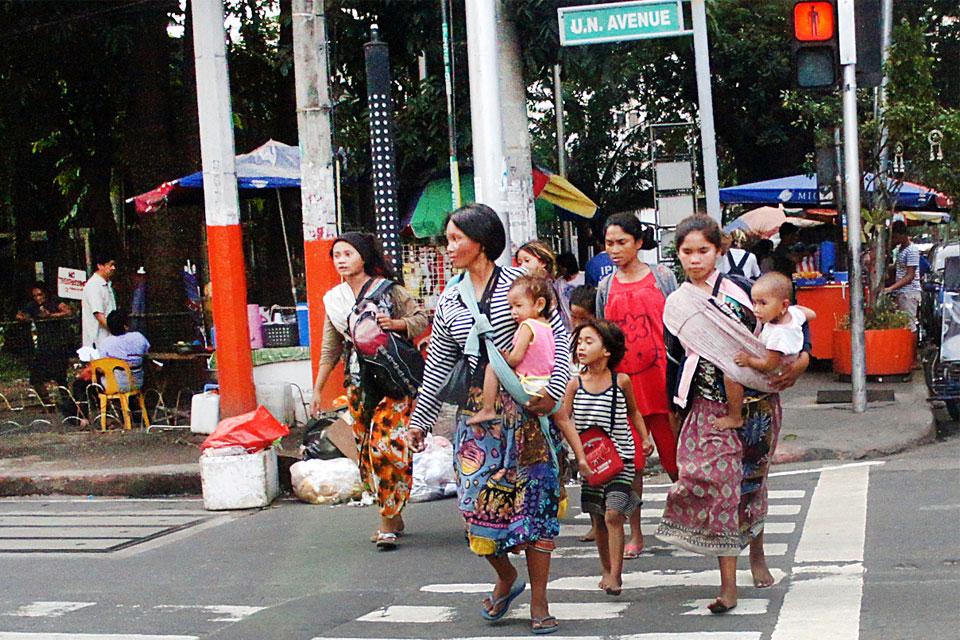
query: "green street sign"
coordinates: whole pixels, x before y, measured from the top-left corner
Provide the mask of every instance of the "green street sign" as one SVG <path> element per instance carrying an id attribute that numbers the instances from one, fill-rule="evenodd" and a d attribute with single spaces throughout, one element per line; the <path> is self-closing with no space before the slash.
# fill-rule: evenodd
<path id="1" fill-rule="evenodd" d="M 693 34 L 684 28 L 681 0 L 641 0 L 633 1 L 557 8 L 561 46 L 569 46 L 675 36 Z"/>

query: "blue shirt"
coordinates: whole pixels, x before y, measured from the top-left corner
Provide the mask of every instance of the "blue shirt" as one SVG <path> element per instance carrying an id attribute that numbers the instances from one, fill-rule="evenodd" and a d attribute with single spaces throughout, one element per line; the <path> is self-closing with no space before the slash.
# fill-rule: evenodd
<path id="1" fill-rule="evenodd" d="M 150 344 L 141 332 L 131 331 L 118 336 L 111 335 L 103 339 L 98 347 L 101 356 L 121 359 L 129 363 L 134 379 L 135 388 L 142 388 L 144 380 L 144 372 L 142 367 L 143 355 L 149 351 Z M 117 370 L 115 374 L 122 391 L 130 389 L 125 373 Z"/>
<path id="2" fill-rule="evenodd" d="M 587 262 L 584 271 L 585 285 L 596 288 L 602 279 L 614 271 L 615 267 L 608 254 L 604 251 L 596 255 Z"/>

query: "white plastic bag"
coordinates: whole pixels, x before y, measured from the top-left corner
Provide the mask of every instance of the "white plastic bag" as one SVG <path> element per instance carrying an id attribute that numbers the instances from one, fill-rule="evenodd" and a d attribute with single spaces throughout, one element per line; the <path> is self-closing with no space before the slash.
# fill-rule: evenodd
<path id="1" fill-rule="evenodd" d="M 295 495 L 302 501 L 313 504 L 333 504 L 348 501 L 362 493 L 360 473 L 357 464 L 348 458 L 337 458 L 329 460 L 312 459 L 299 461 L 291 466 L 291 480 Z"/>
<path id="2" fill-rule="evenodd" d="M 413 483 L 410 500 L 414 503 L 439 499 L 454 494 L 456 490 L 452 443 L 441 436 L 427 435 L 425 450 L 413 455 Z"/>

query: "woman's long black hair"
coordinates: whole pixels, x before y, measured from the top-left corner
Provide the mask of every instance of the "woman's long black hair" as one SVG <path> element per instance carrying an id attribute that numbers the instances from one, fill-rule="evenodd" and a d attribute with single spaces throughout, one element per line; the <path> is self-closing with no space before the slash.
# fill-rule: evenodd
<path id="1" fill-rule="evenodd" d="M 503 226 L 496 212 L 488 206 L 480 203 L 472 203 L 455 210 L 450 216 L 449 220 L 470 239 L 480 244 L 486 257 L 492 261 L 496 261 L 502 254 L 506 245 L 506 234 Z"/>
<path id="2" fill-rule="evenodd" d="M 618 213 L 610 216 L 605 222 L 603 231 L 605 236 L 608 229 L 612 226 L 620 227 L 625 233 L 633 237 L 642 244 L 640 250 L 652 250 L 657 248 L 657 243 L 654 236 L 654 230 L 653 226 L 642 223 L 633 213 Z"/>
<path id="3" fill-rule="evenodd" d="M 360 254 L 364 267 L 364 272 L 371 277 L 381 277 L 392 280 L 396 279 L 394 270 L 384 256 L 380 243 L 373 234 L 358 232 L 346 232 L 337 237 L 334 242 L 334 246 L 339 242 L 344 242 L 350 245 Z M 333 247 L 331 247 L 330 256 L 333 257 Z"/>

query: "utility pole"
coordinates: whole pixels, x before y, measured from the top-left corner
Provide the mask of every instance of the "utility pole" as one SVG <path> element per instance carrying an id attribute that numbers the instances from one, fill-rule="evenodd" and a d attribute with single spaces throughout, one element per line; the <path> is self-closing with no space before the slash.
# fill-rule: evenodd
<path id="1" fill-rule="evenodd" d="M 561 66 L 558 62 L 553 69 L 557 147 L 558 171 L 562 177 L 567 178 L 565 143 L 566 138 L 565 132 L 562 89 Z M 573 223 L 565 220 L 562 224 L 562 249 L 576 253 L 573 243 Z"/>
<path id="2" fill-rule="evenodd" d="M 455 108 L 455 88 L 453 84 L 453 63 L 450 48 L 450 34 L 451 28 L 447 0 L 440 0 L 441 7 L 444 75 L 448 131 L 449 169 L 451 184 L 451 208 L 455 210 L 461 207 L 461 196 L 457 146 L 457 138 Z"/>
<path id="3" fill-rule="evenodd" d="M 235 149 L 225 44 L 223 6 L 221 0 L 194 0 L 191 4 L 193 27 L 206 226 L 211 283 L 213 292 L 213 315 L 216 338 L 221 417 L 229 417 L 253 410 L 256 406 L 249 332 L 246 309 L 247 299 L 242 233 L 240 223 L 235 158 Z"/>
<path id="4" fill-rule="evenodd" d="M 500 218 L 507 236 L 506 247 L 497 262 L 502 265 L 509 265 L 511 257 L 510 217 L 507 208 L 505 182 L 506 165 L 503 150 L 503 133 L 499 78 L 497 16 L 498 0 L 465 0 L 469 72 L 475 191 L 477 201 L 493 208 Z"/>
<path id="5" fill-rule="evenodd" d="M 854 0 L 839 0 L 838 5 L 840 60 L 843 70 L 842 100 L 845 186 L 847 211 L 848 239 L 850 258 L 850 317 L 852 362 L 851 375 L 853 412 L 864 413 L 867 407 L 864 327 L 865 323 L 861 252 L 861 206 L 860 199 L 863 179 L 859 164 L 858 134 L 855 27 Z"/>
<path id="6" fill-rule="evenodd" d="M 323 294 L 341 281 L 329 256 L 335 239 L 338 235 L 331 127 L 324 0 L 293 0 L 292 12 L 298 133 L 300 153 L 302 216 L 306 278 L 306 295 L 309 311 L 310 346 L 313 377 L 317 374 L 322 343 L 322 331 L 324 315 Z M 338 367 L 334 380 L 328 382 L 323 398 L 325 406 L 332 406 L 332 400 L 341 394 L 342 367 Z"/>
<path id="7" fill-rule="evenodd" d="M 712 103 L 712 96 L 705 0 L 691 0 L 691 6 L 699 111 L 700 131 L 707 210 L 708 215 L 719 223 L 721 222 L 721 213 L 719 195 L 719 183 L 715 132 Z"/>

